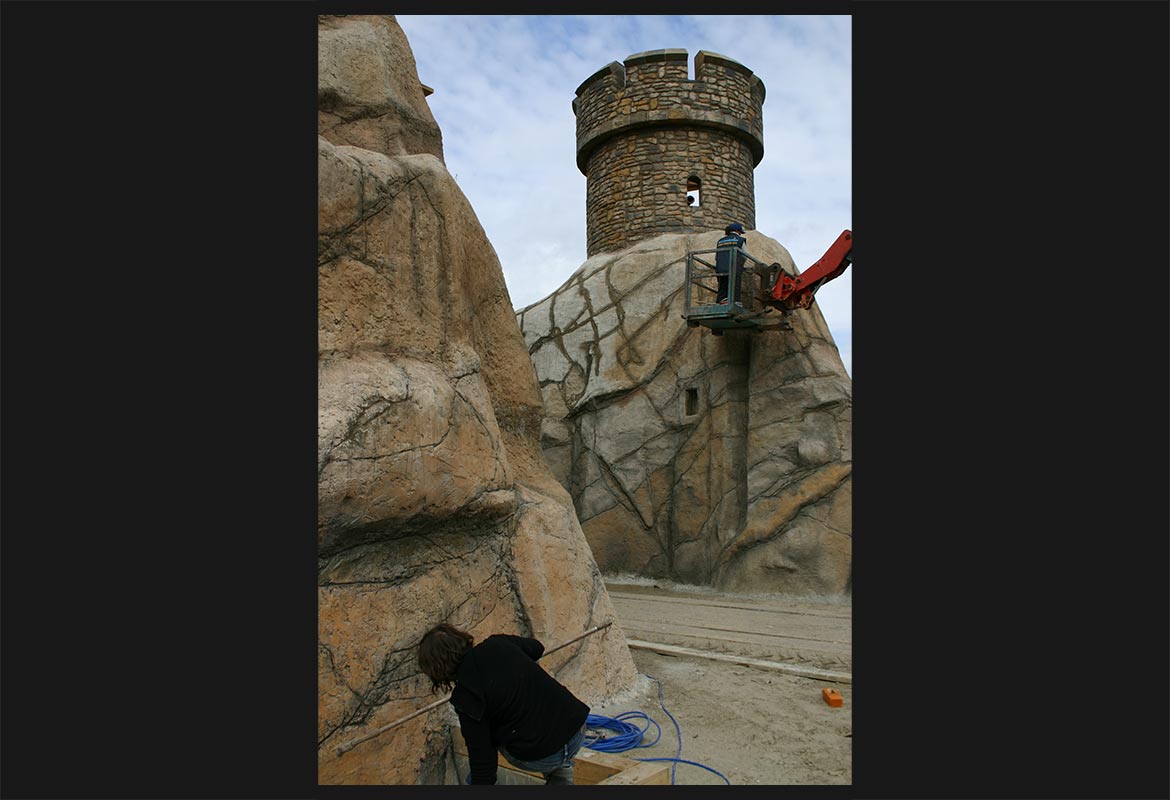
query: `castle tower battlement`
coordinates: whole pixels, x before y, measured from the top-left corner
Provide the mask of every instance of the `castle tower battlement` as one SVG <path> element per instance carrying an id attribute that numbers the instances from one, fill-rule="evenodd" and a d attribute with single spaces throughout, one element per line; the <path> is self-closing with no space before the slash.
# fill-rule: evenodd
<path id="1" fill-rule="evenodd" d="M 587 255 L 620 250 L 640 240 L 664 233 L 719 229 L 734 220 L 750 229 L 755 227 L 754 168 L 763 158 L 762 109 L 765 93 L 763 82 L 748 68 L 727 57 L 701 50 L 694 57 L 694 78 L 689 78 L 686 49 L 661 49 L 630 55 L 623 63 L 611 62 L 584 81 L 577 89 L 572 105 L 576 118 L 577 166 L 587 178 Z"/>

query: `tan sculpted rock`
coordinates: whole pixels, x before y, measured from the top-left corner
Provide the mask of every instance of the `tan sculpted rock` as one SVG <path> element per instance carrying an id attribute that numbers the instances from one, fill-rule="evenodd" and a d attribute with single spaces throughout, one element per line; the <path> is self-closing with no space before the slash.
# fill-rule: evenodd
<path id="1" fill-rule="evenodd" d="M 794 312 L 793 331 L 713 335 L 704 328 L 688 328 L 683 319 L 685 252 L 713 248 L 720 232 L 659 235 L 617 252 L 594 255 L 555 293 L 517 314 L 541 386 L 546 413 L 542 426 L 543 447 L 550 467 L 572 495 L 585 534 L 601 569 L 608 573 L 632 573 L 747 592 L 842 593 L 851 584 L 851 383 L 818 307 Z M 799 271 L 779 242 L 749 230 L 746 250 L 764 263 L 779 262 L 792 272 Z"/>
<path id="2" fill-rule="evenodd" d="M 441 135 L 420 86 L 414 60 L 404 33 L 391 16 L 323 16 L 319 18 L 318 43 L 318 131 L 333 143 L 350 145 L 392 156 L 427 153 L 443 158 Z"/>
<path id="3" fill-rule="evenodd" d="M 319 190 L 318 435 L 319 648 L 318 779 L 323 784 L 403 784 L 443 782 L 450 745 L 450 708 L 430 712 L 338 755 L 338 748 L 437 699 L 416 667 L 415 648 L 422 634 L 438 621 L 451 621 L 481 638 L 497 630 L 536 636 L 551 647 L 615 615 L 567 493 L 552 476 L 540 455 L 541 396 L 493 249 L 468 202 L 443 165 L 438 130 L 427 108 L 407 41 L 392 17 L 322 17 L 319 26 L 320 86 Z M 620 628 L 615 625 L 540 662 L 589 703 L 630 687 L 637 674 Z"/>

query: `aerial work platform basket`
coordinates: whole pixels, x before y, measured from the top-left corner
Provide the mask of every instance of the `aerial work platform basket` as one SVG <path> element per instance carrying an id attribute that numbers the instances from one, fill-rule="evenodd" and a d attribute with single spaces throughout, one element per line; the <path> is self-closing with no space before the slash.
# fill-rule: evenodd
<path id="1" fill-rule="evenodd" d="M 686 256 L 684 317 L 689 327 L 708 326 L 716 336 L 728 329 L 749 330 L 755 332 L 774 329 L 791 330 L 790 315 L 798 308 L 810 309 L 818 289 L 844 272 L 852 263 L 852 231 L 845 229 L 822 258 L 798 276 L 790 273 L 777 262 L 766 264 L 753 256 L 740 246 L 727 246 L 688 252 Z M 720 279 L 726 277 L 726 298 L 720 302 Z M 720 263 L 724 264 L 722 272 L 716 265 Z"/>
<path id="2" fill-rule="evenodd" d="M 689 327 L 706 326 L 716 335 L 721 335 L 728 329 L 759 331 L 774 329 L 792 329 L 786 318 L 790 312 L 765 303 L 771 286 L 775 283 L 778 264 L 765 264 L 740 247 L 732 248 L 740 269 L 730 268 L 727 275 L 727 301 L 717 304 L 719 276 L 716 269 L 715 258 L 718 248 L 688 252 L 686 261 L 684 317 Z"/>

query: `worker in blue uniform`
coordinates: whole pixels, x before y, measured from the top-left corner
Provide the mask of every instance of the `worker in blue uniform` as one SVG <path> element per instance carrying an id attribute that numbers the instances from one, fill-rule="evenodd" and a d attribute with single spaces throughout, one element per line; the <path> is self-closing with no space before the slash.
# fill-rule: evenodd
<path id="1" fill-rule="evenodd" d="M 735 282 L 737 299 L 742 296 L 742 281 L 744 257 L 740 249 L 746 242 L 743 225 L 735 221 L 725 228 L 725 236 L 718 241 L 715 261 L 718 286 L 716 305 L 728 302 L 728 277 L 733 265 L 735 270 Z"/>

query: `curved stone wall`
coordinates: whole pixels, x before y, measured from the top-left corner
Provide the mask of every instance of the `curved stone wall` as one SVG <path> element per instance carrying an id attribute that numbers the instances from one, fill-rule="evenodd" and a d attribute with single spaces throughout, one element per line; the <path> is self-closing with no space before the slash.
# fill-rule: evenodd
<path id="1" fill-rule="evenodd" d="M 695 55 L 695 78 L 688 77 L 686 50 L 664 49 L 632 55 L 621 64 L 614 61 L 581 83 L 572 105 L 577 118 L 577 165 L 587 177 L 587 255 L 620 250 L 640 240 L 666 232 L 688 232 L 721 227 L 734 219 L 750 229 L 755 226 L 753 169 L 763 157 L 762 109 L 765 93 L 763 83 L 751 70 L 731 59 L 702 50 Z M 694 177 L 700 180 L 700 204 L 695 208 L 687 204 L 687 179 Z"/>
<path id="2" fill-rule="evenodd" d="M 639 240 L 665 233 L 694 232 L 706 229 L 722 229 L 731 221 L 738 221 L 748 229 L 755 228 L 754 185 L 752 153 L 742 139 L 718 130 L 678 127 L 635 130 L 601 144 L 590 158 L 590 178 L 587 183 L 587 251 L 590 255 L 623 249 Z M 696 207 L 687 205 L 687 179 L 693 176 L 701 180 L 701 204 Z"/>

